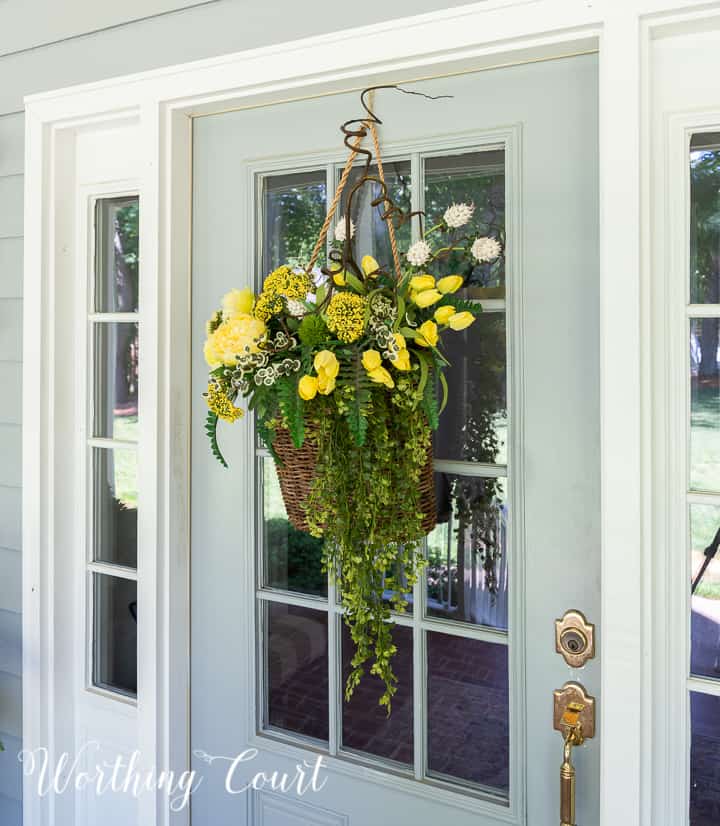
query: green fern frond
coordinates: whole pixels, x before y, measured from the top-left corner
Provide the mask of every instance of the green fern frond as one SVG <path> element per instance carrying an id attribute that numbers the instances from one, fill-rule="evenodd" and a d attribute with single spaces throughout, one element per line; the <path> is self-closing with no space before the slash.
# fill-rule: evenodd
<path id="1" fill-rule="evenodd" d="M 206 418 L 205 425 L 205 430 L 210 442 L 211 452 L 222 466 L 227 469 L 228 465 L 219 447 L 217 440 L 217 431 L 218 417 L 216 413 L 209 411 Z"/>
<path id="2" fill-rule="evenodd" d="M 292 376 L 280 379 L 276 383 L 277 393 L 280 409 L 286 422 L 294 446 L 300 449 L 304 440 L 304 403 L 298 392 L 298 376 Z"/>
<path id="3" fill-rule="evenodd" d="M 429 424 L 433 430 L 437 430 L 439 423 L 439 406 L 436 387 L 435 374 L 432 373 L 430 379 L 426 382 L 423 393 L 422 405 Z"/>

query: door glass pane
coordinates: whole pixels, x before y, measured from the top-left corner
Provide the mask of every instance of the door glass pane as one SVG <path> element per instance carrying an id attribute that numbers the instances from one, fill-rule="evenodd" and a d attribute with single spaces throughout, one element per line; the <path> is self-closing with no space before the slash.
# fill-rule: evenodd
<path id="1" fill-rule="evenodd" d="M 505 223 L 505 190 L 504 149 L 495 149 L 424 159 L 426 228 L 430 229 L 442 216 L 446 208 L 453 203 L 472 203 L 476 206 L 472 225 L 483 235 L 491 235 L 504 243 Z M 443 274 L 460 273 L 467 277 L 470 288 L 464 292 L 470 297 L 505 298 L 505 269 L 503 257 L 474 267 L 470 264 L 461 265 L 458 256 L 451 254 L 437 271 Z M 461 227 L 458 231 L 461 236 L 464 231 Z"/>
<path id="2" fill-rule="evenodd" d="M 274 461 L 269 457 L 262 460 L 263 482 L 263 535 L 265 586 L 289 591 L 322 596 L 327 596 L 327 576 L 322 569 L 323 541 L 294 528 L 287 518 Z"/>
<path id="3" fill-rule="evenodd" d="M 137 583 L 131 580 L 100 574 L 93 574 L 94 612 L 93 669 L 93 682 L 96 686 L 134 696 L 137 692 Z"/>
<path id="4" fill-rule="evenodd" d="M 138 440 L 138 396 L 139 340 L 137 323 L 93 323 L 94 347 L 94 399 L 93 436 L 132 441 Z"/>
<path id="5" fill-rule="evenodd" d="M 720 553 L 717 546 L 720 541 L 720 506 L 708 505 L 690 505 L 691 547 L 692 601 L 691 640 L 691 670 L 694 675 L 720 679 Z"/>
<path id="6" fill-rule="evenodd" d="M 508 583 L 506 479 L 481 478 L 435 473 L 438 508 L 438 524 L 428 537 L 427 596 L 427 615 L 477 624 L 505 630 L 508 626 Z"/>
<path id="7" fill-rule="evenodd" d="M 363 255 L 372 255 L 385 270 L 392 272 L 393 261 L 386 222 L 382 218 L 383 206 L 372 207 L 371 202 L 382 194 L 382 188 L 378 183 L 368 182 L 353 195 L 351 217 L 356 226 L 355 243 L 355 253 L 356 261 L 360 262 Z M 383 167 L 388 193 L 393 202 L 405 212 L 409 212 L 411 208 L 411 174 L 409 161 L 388 161 L 383 163 Z M 364 173 L 364 165 L 354 169 L 345 188 L 338 216 L 338 221 L 346 214 L 348 198 L 353 186 L 357 184 Z M 407 249 L 411 242 L 411 223 L 407 222 L 396 228 L 396 237 L 400 249 Z M 368 174 L 377 178 L 379 172 L 375 165 L 371 165 Z"/>
<path id="8" fill-rule="evenodd" d="M 507 794 L 509 787 L 509 707 L 507 646 L 438 633 L 427 633 L 428 703 L 428 766 L 430 774 L 446 779 L 467 781 Z"/>
<path id="9" fill-rule="evenodd" d="M 690 826 L 716 826 L 720 821 L 720 697 L 691 692 L 691 725 L 692 729 L 691 756 Z"/>
<path id="10" fill-rule="evenodd" d="M 690 164 L 691 199 L 690 254 L 690 301 L 695 304 L 720 303 L 720 133 L 694 135 L 691 143 Z"/>
<path id="11" fill-rule="evenodd" d="M 328 741 L 329 731 L 327 613 L 301 607 L 269 602 L 265 604 L 265 666 L 267 703 L 265 721 L 266 725 L 323 741 Z"/>
<path id="12" fill-rule="evenodd" d="M 307 264 L 325 218 L 326 210 L 326 173 L 324 169 L 316 171 L 270 175 L 263 178 L 262 266 L 261 278 L 283 264 L 303 266 Z"/>
<path id="13" fill-rule="evenodd" d="M 692 490 L 720 492 L 720 353 L 719 348 L 720 318 L 697 318 L 691 320 L 690 333 L 691 401 L 690 481 Z"/>
<path id="14" fill-rule="evenodd" d="M 503 312 L 481 314 L 471 327 L 444 337 L 444 352 L 451 365 L 445 370 L 450 392 L 447 405 L 440 419 L 440 425 L 434 436 L 435 458 L 505 465 L 507 461 L 507 375 L 506 352 L 506 318 Z"/>
<path id="15" fill-rule="evenodd" d="M 137 512 L 138 502 L 137 453 L 135 449 L 116 449 L 92 448 L 92 463 L 94 494 L 93 501 L 93 559 L 134 568 L 137 566 Z"/>
<path id="16" fill-rule="evenodd" d="M 356 688 L 350 702 L 343 702 L 342 744 L 345 749 L 366 753 L 403 764 L 412 765 L 413 761 L 413 633 L 411 628 L 396 625 L 392 632 L 393 642 L 398 649 L 393 661 L 393 668 L 399 681 L 397 691 L 392 700 L 392 711 L 389 717 L 385 709 L 377 704 L 384 691 L 384 683 L 377 677 L 367 674 Z M 351 662 L 355 649 L 349 631 L 342 620 L 338 619 L 342 627 L 342 691 L 351 670 Z"/>
<path id="17" fill-rule="evenodd" d="M 95 277 L 95 311 L 103 313 L 124 312 L 137 312 L 139 295 L 138 286 L 139 199 L 135 197 L 101 199 L 96 204 L 96 254 Z"/>

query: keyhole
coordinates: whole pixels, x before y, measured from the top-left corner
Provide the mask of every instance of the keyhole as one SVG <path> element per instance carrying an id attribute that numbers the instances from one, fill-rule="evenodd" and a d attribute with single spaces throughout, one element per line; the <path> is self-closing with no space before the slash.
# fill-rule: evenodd
<path id="1" fill-rule="evenodd" d="M 561 640 L 563 648 L 569 653 L 575 655 L 582 653 L 587 648 L 587 640 L 582 633 L 573 629 L 571 629 L 564 632 Z"/>

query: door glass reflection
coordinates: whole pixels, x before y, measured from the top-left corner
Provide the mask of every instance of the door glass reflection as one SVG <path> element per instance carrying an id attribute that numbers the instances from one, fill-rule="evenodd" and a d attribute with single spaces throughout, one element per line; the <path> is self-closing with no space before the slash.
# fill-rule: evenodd
<path id="1" fill-rule="evenodd" d="M 699 491 L 720 492 L 720 318 L 697 318 L 691 320 L 690 327 L 691 408 L 690 481 L 692 490 Z"/>
<path id="2" fill-rule="evenodd" d="M 102 574 L 93 574 L 94 606 L 93 682 L 96 686 L 135 697 L 137 693 L 137 583 L 131 580 Z"/>
<path id="3" fill-rule="evenodd" d="M 720 133 L 704 133 L 693 136 L 690 157 L 691 208 L 690 229 L 690 303 L 695 304 L 720 303 Z"/>
<path id="4" fill-rule="evenodd" d="M 692 593 L 691 644 L 691 670 L 694 675 L 720 679 L 720 552 L 717 547 L 720 542 L 720 507 L 712 505 L 691 505 L 690 510 Z"/>
<path id="5" fill-rule="evenodd" d="M 428 537 L 427 596 L 427 615 L 503 629 L 508 627 L 508 584 L 506 479 L 483 478 L 435 473 L 438 508 L 438 524 Z"/>
<path id="6" fill-rule="evenodd" d="M 716 826 L 720 821 L 720 697 L 697 693 L 691 693 L 691 722 L 692 738 L 691 742 L 690 813 L 690 826 Z"/>
<path id="7" fill-rule="evenodd" d="M 322 569 L 323 541 L 293 527 L 287 517 L 274 462 L 270 457 L 262 460 L 263 484 L 263 542 L 265 585 L 273 588 L 319 596 L 327 596 L 327 576 Z"/>

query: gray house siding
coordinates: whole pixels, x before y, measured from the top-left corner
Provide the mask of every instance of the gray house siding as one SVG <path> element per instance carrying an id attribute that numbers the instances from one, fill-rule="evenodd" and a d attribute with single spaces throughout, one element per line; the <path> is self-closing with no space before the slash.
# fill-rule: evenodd
<path id="1" fill-rule="evenodd" d="M 309 0 L 302 4 L 284 0 L 250 4 L 242 0 L 217 1 L 18 51 L 10 44 L 0 44 L 0 738 L 7 749 L 0 754 L 0 825 L 19 826 L 22 819 L 21 767 L 16 758 L 22 741 L 21 621 L 21 446 L 22 325 L 22 273 L 24 125 L 23 100 L 27 94 L 310 36 L 463 4 L 463 0 L 448 3 L 441 0 L 367 0 L 357 7 L 324 0 Z M 0 8 L 0 32 L 4 25 Z"/>

